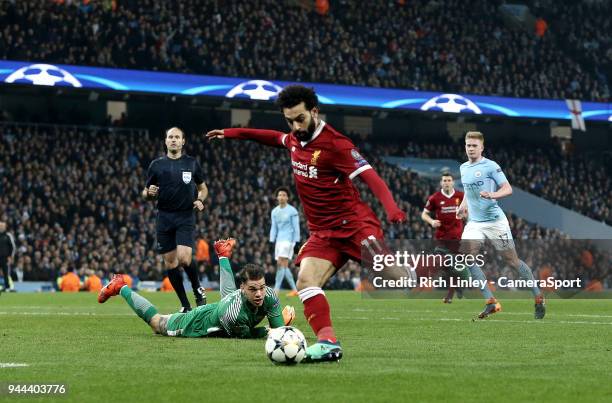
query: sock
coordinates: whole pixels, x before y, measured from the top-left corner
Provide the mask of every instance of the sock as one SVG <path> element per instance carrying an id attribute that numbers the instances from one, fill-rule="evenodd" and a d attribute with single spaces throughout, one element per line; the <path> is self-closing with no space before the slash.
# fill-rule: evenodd
<path id="1" fill-rule="evenodd" d="M 470 270 L 466 267 L 462 270 L 454 269 L 454 274 L 457 274 L 460 279 L 465 280 L 469 280 L 470 278 Z"/>
<path id="2" fill-rule="evenodd" d="M 287 280 L 290 286 L 293 291 L 297 291 L 297 290 L 294 278 L 292 271 L 288 268 L 285 268 L 285 277 Z"/>
<path id="3" fill-rule="evenodd" d="M 284 276 L 284 272 L 285 268 L 281 268 L 279 267 L 276 272 L 274 289 L 276 291 L 280 290 Z"/>
<path id="4" fill-rule="evenodd" d="M 175 267 L 177 268 L 167 270 L 168 277 L 181 303 L 182 307 L 188 308 L 190 309 L 191 307 L 186 294 L 183 282 L 183 277 L 179 267 Z"/>
<path id="5" fill-rule="evenodd" d="M 524 261 L 520 260 L 520 264 L 518 269 L 520 278 L 526 280 L 534 280 L 534 276 L 533 273 L 529 267 Z M 534 285 L 531 289 L 532 293 L 535 297 L 540 296 L 541 292 L 537 286 L 538 285 Z"/>
<path id="6" fill-rule="evenodd" d="M 321 341 L 325 340 L 334 343 L 338 342 L 332 325 L 330 311 L 330 307 L 323 291 L 320 287 L 309 287 L 299 291 L 299 295 L 304 305 L 304 314 L 309 324 L 316 335 L 318 340 Z"/>
<path id="7" fill-rule="evenodd" d="M 471 272 L 471 277 L 477 280 L 485 280 L 486 282 L 486 278 L 482 270 L 479 266 L 475 265 L 469 268 L 470 274 Z M 485 287 L 480 289 L 482 294 L 484 298 L 488 300 L 489 299 L 494 298 L 493 294 L 489 288 L 486 284 Z"/>
<path id="8" fill-rule="evenodd" d="M 190 265 L 183 266 L 184 269 L 188 277 L 192 287 L 193 292 L 196 298 L 196 299 L 200 298 L 200 294 L 198 293 L 198 289 L 200 286 L 200 282 L 195 261 L 192 258 Z"/>
<path id="9" fill-rule="evenodd" d="M 120 291 L 121 296 L 125 299 L 128 304 L 136 314 L 148 324 L 153 316 L 159 313 L 158 312 L 157 309 L 146 299 L 130 289 L 128 286 L 123 286 Z"/>
<path id="10" fill-rule="evenodd" d="M 232 292 L 236 290 L 235 280 L 234 275 L 229 259 L 225 257 L 221 257 L 219 260 L 220 270 L 220 290 L 222 298 Z"/>

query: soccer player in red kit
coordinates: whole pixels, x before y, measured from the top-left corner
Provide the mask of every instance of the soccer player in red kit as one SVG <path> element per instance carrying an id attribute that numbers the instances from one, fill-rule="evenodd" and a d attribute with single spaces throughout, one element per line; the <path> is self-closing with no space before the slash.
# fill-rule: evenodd
<path id="1" fill-rule="evenodd" d="M 463 200 L 464 193 L 454 189 L 454 180 L 452 174 L 448 173 L 442 173 L 440 182 L 441 190 L 433 194 L 428 198 L 424 209 L 422 213 L 421 218 L 435 229 L 434 239 L 441 242 L 437 244 L 445 252 L 452 252 L 456 253 L 463 231 L 463 220 L 456 218 L 457 209 Z M 455 287 L 449 287 L 448 294 L 443 300 L 444 303 L 451 303 L 455 291 Z M 435 215 L 435 219 L 431 217 L 432 211 Z"/>
<path id="2" fill-rule="evenodd" d="M 365 182 L 384 207 L 389 221 L 393 223 L 405 222 L 405 213 L 400 210 L 387 186 L 349 139 L 319 118 L 318 98 L 313 89 L 298 85 L 290 85 L 280 92 L 277 102 L 291 131 L 287 133 L 271 130 L 232 128 L 234 129 L 212 130 L 206 134 L 209 140 L 217 138 L 252 140 L 270 146 L 287 148 L 290 154 L 297 192 L 302 203 L 309 228 L 310 236 L 300 249 L 295 263 L 300 267 L 297 284 L 300 298 L 304 305 L 304 315 L 319 340 L 307 349 L 306 360 L 313 362 L 339 360 L 342 356 L 342 349 L 336 337 L 332 324 L 329 304 L 322 287 L 333 274 L 349 260 L 361 261 L 362 247 L 383 243 L 383 234 L 379 220 L 369 206 L 360 199 L 359 193 L 352 181 L 358 177 Z"/>

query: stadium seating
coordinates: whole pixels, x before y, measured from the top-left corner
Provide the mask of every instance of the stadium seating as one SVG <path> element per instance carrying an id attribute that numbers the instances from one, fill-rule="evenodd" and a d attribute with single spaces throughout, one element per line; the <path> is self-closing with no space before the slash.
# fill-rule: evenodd
<path id="1" fill-rule="evenodd" d="M 370 86 L 539 98 L 572 98 L 601 101 L 610 99 L 609 81 L 612 52 L 609 24 L 610 3 L 598 6 L 577 5 L 569 1 L 555 1 L 549 19 L 551 28 L 540 38 L 531 30 L 509 29 L 501 18 L 497 2 L 451 0 L 442 2 L 423 0 L 404 2 L 370 2 L 367 7 L 356 1 L 333 1 L 326 15 L 274 0 L 212 2 L 204 0 L 164 2 L 154 1 L 89 2 L 21 0 L 0 2 L 0 59 L 47 61 L 53 63 L 104 66 L 297 81 L 328 82 Z M 290 40 L 278 40 L 284 35 Z"/>

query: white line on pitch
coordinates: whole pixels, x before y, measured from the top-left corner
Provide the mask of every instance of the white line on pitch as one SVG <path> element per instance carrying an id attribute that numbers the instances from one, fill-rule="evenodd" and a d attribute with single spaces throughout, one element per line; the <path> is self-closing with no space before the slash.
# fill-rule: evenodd
<path id="1" fill-rule="evenodd" d="M 0 361 L 0 369 L 3 368 L 11 368 L 24 367 L 28 367 L 29 365 L 30 364 L 22 363 L 15 363 L 11 362 L 7 363 L 1 363 Z"/>
<path id="2" fill-rule="evenodd" d="M 545 320 L 501 320 L 490 319 L 486 320 L 479 320 L 479 322 L 498 323 L 534 323 L 557 324 L 578 324 L 601 325 L 612 325 L 612 322 L 597 322 L 583 321 Z M 409 317 L 403 318 L 385 317 L 376 319 L 365 317 L 338 317 L 338 319 L 347 320 L 394 320 L 417 321 L 446 321 L 469 322 L 471 318 L 419 318 Z"/>
<path id="3" fill-rule="evenodd" d="M 135 316 L 135 314 L 121 313 L 109 314 L 111 313 L 102 313 L 80 312 L 19 312 L 15 311 L 15 312 L 0 311 L 0 315 L 15 315 L 19 316 L 23 315 L 34 316 Z"/>

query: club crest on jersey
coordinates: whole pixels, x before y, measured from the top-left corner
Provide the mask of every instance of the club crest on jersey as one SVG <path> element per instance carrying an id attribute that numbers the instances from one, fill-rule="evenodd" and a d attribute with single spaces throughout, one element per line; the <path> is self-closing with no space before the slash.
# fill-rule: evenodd
<path id="1" fill-rule="evenodd" d="M 443 205 L 445 204 L 445 201 L 441 201 L 440 204 Z"/>
<path id="2" fill-rule="evenodd" d="M 182 171 L 182 177 L 183 181 L 185 184 L 189 184 L 191 181 L 192 177 L 192 173 L 188 171 L 184 171 L 183 173 Z"/>
<path id="3" fill-rule="evenodd" d="M 476 171 L 474 174 L 475 177 L 478 178 L 482 176 L 482 173 L 480 171 Z"/>
<path id="4" fill-rule="evenodd" d="M 460 204 L 460 199 L 459 198 L 455 198 L 455 204 L 458 205 Z"/>
<path id="5" fill-rule="evenodd" d="M 311 165 L 317 165 L 317 163 L 321 153 L 321 150 L 315 150 L 312 155 L 311 161 Z"/>

